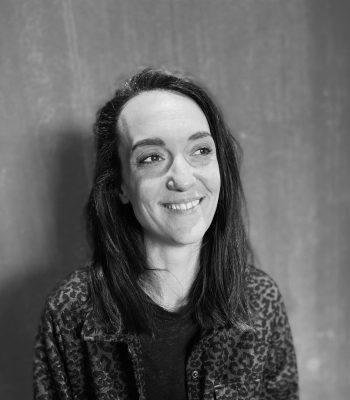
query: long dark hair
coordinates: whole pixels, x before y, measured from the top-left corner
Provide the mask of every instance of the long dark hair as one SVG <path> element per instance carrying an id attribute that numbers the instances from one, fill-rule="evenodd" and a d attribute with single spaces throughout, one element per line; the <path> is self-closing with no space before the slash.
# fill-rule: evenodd
<path id="1" fill-rule="evenodd" d="M 141 287 L 140 280 L 147 267 L 142 231 L 130 204 L 124 206 L 119 199 L 119 190 L 121 182 L 121 166 L 118 154 L 119 135 L 117 121 L 122 109 L 129 100 L 141 92 L 153 90 L 165 90 L 180 93 L 194 100 L 202 110 L 206 117 L 215 143 L 221 178 L 221 186 L 217 209 L 210 227 L 205 234 L 200 251 L 200 268 L 189 294 L 189 306 L 193 316 L 201 328 L 209 329 L 225 325 L 233 326 L 243 329 L 250 326 L 249 302 L 245 288 L 245 273 L 249 248 L 245 226 L 245 203 L 239 171 L 239 163 L 241 152 L 240 146 L 227 128 L 220 111 L 204 89 L 188 77 L 161 69 L 148 68 L 137 73 L 124 83 L 115 93 L 114 97 L 99 110 L 94 128 L 96 149 L 96 160 L 94 180 L 86 209 L 88 228 L 93 252 L 91 270 L 91 294 L 93 303 L 100 318 L 112 329 L 119 327 L 120 320 L 129 332 L 153 331 L 152 302 Z"/>

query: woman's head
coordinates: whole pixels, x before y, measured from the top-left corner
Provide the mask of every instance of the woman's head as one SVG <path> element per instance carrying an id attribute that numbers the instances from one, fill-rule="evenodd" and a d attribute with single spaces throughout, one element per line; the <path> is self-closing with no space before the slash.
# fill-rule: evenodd
<path id="1" fill-rule="evenodd" d="M 99 111 L 95 127 L 96 149 L 96 165 L 94 182 L 87 207 L 89 226 L 94 252 L 94 263 L 99 266 L 107 279 L 106 284 L 118 303 L 123 302 L 118 296 L 118 291 L 126 285 L 133 285 L 135 295 L 141 295 L 137 287 L 137 282 L 145 267 L 145 255 L 143 243 L 143 233 L 154 235 L 178 243 L 201 242 L 204 234 L 201 251 L 201 267 L 191 293 L 198 320 L 205 326 L 205 319 L 222 323 L 232 307 L 239 308 L 239 304 L 215 307 L 206 298 L 208 293 L 217 294 L 218 303 L 230 302 L 235 296 L 231 294 L 240 290 L 242 272 L 246 262 L 246 239 L 242 213 L 244 202 L 239 173 L 238 161 L 240 153 L 238 144 L 228 130 L 218 108 L 204 89 L 189 78 L 163 70 L 148 68 L 136 74 L 117 90 L 114 97 Z M 116 263 L 121 263 L 118 283 L 115 268 Z M 205 317 L 211 307 L 213 312 L 211 316 Z M 120 282 L 120 276 L 125 277 L 125 282 Z M 225 265 L 232 262 L 232 269 Z M 152 186 L 156 186 L 154 194 Z"/>
<path id="2" fill-rule="evenodd" d="M 186 184 L 196 179 L 196 171 L 190 172 L 191 166 L 210 178 L 210 189 L 216 192 L 218 187 L 212 187 L 215 180 L 220 185 L 220 175 L 222 182 L 219 205 L 222 223 L 228 213 L 227 206 L 235 206 L 232 194 L 239 192 L 240 188 L 235 187 L 239 181 L 237 154 L 238 147 L 225 125 L 218 108 L 203 89 L 191 80 L 178 74 L 172 74 L 164 70 L 146 69 L 135 75 L 116 91 L 115 96 L 99 112 L 95 128 L 97 147 L 97 157 L 95 181 L 94 185 L 97 190 L 106 186 L 117 194 L 115 207 L 120 209 L 121 216 L 127 214 L 129 224 L 132 217 L 131 209 L 122 206 L 129 201 L 133 204 L 138 222 L 145 221 L 147 210 L 136 200 L 142 200 L 143 193 L 137 190 L 135 182 L 136 178 L 163 175 L 162 187 L 167 186 L 168 192 L 162 193 L 159 201 L 163 203 L 179 202 L 184 198 L 201 198 L 200 187 L 181 187 L 184 183 L 171 180 L 173 174 L 179 173 L 179 181 L 190 180 Z M 210 133 L 210 137 L 201 137 L 192 141 L 194 146 L 186 148 L 187 153 L 202 144 L 209 146 L 208 150 L 203 149 L 201 158 L 187 157 L 188 167 L 180 157 L 173 161 L 178 164 L 172 169 L 165 171 L 170 165 L 168 156 L 166 162 L 139 163 L 141 154 L 158 153 L 164 145 L 137 146 L 131 154 L 132 146 L 141 139 L 158 138 L 162 135 L 166 135 L 175 142 L 179 142 L 181 132 L 188 136 L 185 141 L 194 133 Z M 215 192 L 212 197 L 208 195 L 210 202 L 210 210 L 204 210 L 210 220 L 214 217 L 213 208 L 217 201 Z M 147 182 L 149 191 L 156 190 L 157 179 L 151 179 Z M 137 118 L 147 118 L 153 126 L 138 123 Z M 174 191 L 169 186 L 169 181 L 175 183 Z M 164 156 L 168 149 L 166 145 L 160 157 Z M 214 150 L 210 157 L 203 152 Z M 171 115 L 171 107 L 178 118 Z M 168 124 L 166 132 L 163 124 Z M 217 162 L 207 162 L 209 158 Z M 149 192 L 147 198 L 153 195 Z M 217 165 L 219 170 L 216 175 Z"/>
<path id="3" fill-rule="evenodd" d="M 197 104 L 186 96 L 165 90 L 153 90 L 139 94 L 127 102 L 120 114 L 118 121 L 119 146 L 118 150 L 122 173 L 120 192 L 122 202 L 126 205 L 131 204 L 135 215 L 142 228 L 145 241 L 148 245 L 161 244 L 173 246 L 193 244 L 199 247 L 204 235 L 211 223 L 216 210 L 220 188 L 220 176 L 216 153 L 215 143 L 211 135 L 207 119 Z"/>

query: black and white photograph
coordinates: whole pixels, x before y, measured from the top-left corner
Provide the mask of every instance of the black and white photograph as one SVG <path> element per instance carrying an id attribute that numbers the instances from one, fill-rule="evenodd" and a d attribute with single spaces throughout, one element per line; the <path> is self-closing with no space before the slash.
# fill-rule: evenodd
<path id="1" fill-rule="evenodd" d="M 350 2 L 346 0 L 2 0 L 0 8 L 0 399 L 10 400 L 348 400 L 350 391 L 350 267 Z"/>

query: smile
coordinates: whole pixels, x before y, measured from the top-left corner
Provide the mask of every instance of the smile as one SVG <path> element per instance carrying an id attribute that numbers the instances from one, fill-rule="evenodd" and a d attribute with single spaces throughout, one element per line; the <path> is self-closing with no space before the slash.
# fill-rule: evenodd
<path id="1" fill-rule="evenodd" d="M 190 210 L 194 208 L 200 204 L 201 199 L 196 199 L 198 200 L 185 201 L 187 202 L 179 203 L 166 203 L 162 204 L 165 208 L 178 211 L 185 211 Z"/>

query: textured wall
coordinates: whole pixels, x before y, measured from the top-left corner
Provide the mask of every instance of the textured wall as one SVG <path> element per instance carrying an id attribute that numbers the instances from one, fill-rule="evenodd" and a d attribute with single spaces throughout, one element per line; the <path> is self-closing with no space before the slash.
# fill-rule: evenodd
<path id="1" fill-rule="evenodd" d="M 349 277 L 350 190 L 349 185 L 350 159 L 350 54 L 348 41 L 350 33 L 350 6 L 348 0 L 98 0 L 2 0 L 0 6 L 0 321 L 0 383 L 2 400 L 31 398 L 31 363 L 33 339 L 44 298 L 55 282 L 84 261 L 87 254 L 83 230 L 82 209 L 88 190 L 91 170 L 90 129 L 96 109 L 112 92 L 117 78 L 138 66 L 151 64 L 183 67 L 204 81 L 218 99 L 245 152 L 243 174 L 250 211 L 251 233 L 258 256 L 258 263 L 277 280 L 286 300 L 298 352 L 302 397 L 306 399 L 346 399 L 350 388 L 348 333 L 350 329 L 348 281 Z"/>

